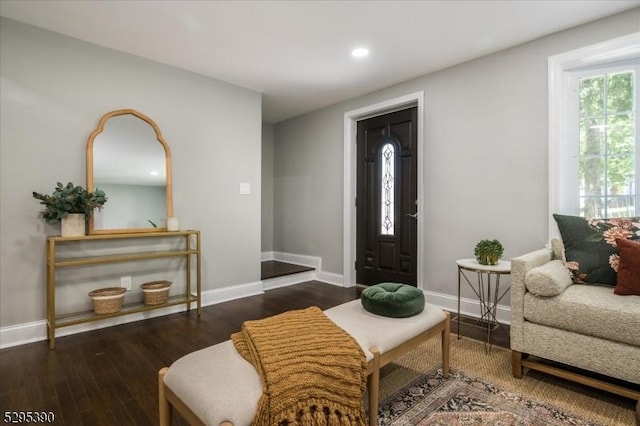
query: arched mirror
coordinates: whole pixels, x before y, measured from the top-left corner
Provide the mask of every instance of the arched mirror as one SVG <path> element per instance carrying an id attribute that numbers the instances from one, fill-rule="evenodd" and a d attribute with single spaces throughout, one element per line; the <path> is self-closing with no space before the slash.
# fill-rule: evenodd
<path id="1" fill-rule="evenodd" d="M 123 109 L 107 113 L 100 120 L 98 126 L 89 137 L 87 144 L 87 190 L 92 191 L 97 187 L 106 193 L 108 200 L 100 211 L 95 211 L 89 222 L 89 234 L 149 232 L 166 231 L 166 217 L 173 217 L 172 196 L 171 159 L 169 146 L 162 136 L 159 127 L 148 117 L 132 109 Z"/>

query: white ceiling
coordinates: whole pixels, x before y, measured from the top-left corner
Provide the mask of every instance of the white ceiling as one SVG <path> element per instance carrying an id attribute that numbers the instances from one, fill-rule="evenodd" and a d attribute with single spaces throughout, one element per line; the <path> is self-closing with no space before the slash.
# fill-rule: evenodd
<path id="1" fill-rule="evenodd" d="M 28 0 L 0 0 L 0 16 L 12 19 L 255 90 L 263 93 L 263 121 L 274 123 L 422 75 L 482 56 L 568 28 L 640 6 L 640 0 L 468 1 L 197 1 Z M 371 51 L 370 57 L 361 59 L 351 58 L 350 51 L 356 46 L 367 46 Z"/>

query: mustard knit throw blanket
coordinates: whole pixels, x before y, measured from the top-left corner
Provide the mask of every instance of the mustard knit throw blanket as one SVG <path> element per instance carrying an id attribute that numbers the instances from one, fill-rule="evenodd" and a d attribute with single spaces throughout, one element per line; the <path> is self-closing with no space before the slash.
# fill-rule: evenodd
<path id="1" fill-rule="evenodd" d="M 263 394 L 259 400 L 253 425 L 264 426 L 296 425 L 301 426 L 366 426 L 362 398 L 366 385 L 366 358 L 358 343 L 348 334 L 334 323 L 317 306 L 306 309 L 286 312 L 266 319 L 244 322 L 241 331 L 230 336 L 238 352 L 256 368 L 261 377 L 263 385 Z"/>

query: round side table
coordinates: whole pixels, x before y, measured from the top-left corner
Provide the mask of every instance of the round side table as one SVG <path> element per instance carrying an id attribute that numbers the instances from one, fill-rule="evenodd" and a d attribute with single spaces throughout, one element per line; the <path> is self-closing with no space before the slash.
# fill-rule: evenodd
<path id="1" fill-rule="evenodd" d="M 487 353 L 491 348 L 491 338 L 494 330 L 498 328 L 502 328 L 496 317 L 497 305 L 509 291 L 509 286 L 500 293 L 500 276 L 511 273 L 511 262 L 507 261 L 501 261 L 496 265 L 482 265 L 475 259 L 460 259 L 456 261 L 458 268 L 458 310 L 457 315 L 458 339 L 460 336 L 460 302 L 461 282 L 463 278 L 476 295 L 480 303 L 480 309 L 481 313 L 480 320 L 486 327 L 486 341 Z M 469 273 L 476 273 L 476 284 L 474 285 L 467 275 Z"/>

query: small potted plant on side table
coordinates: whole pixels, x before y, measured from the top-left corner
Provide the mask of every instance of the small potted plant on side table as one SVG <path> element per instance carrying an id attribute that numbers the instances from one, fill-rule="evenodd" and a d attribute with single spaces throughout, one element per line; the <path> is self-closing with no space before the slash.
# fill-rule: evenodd
<path id="1" fill-rule="evenodd" d="M 497 265 L 503 253 L 504 249 L 501 243 L 497 240 L 491 240 L 485 239 L 477 243 L 474 250 L 474 254 L 479 263 L 483 265 Z"/>
<path id="2" fill-rule="evenodd" d="M 81 186 L 76 186 L 70 181 L 66 186 L 58 182 L 53 193 L 49 195 L 33 192 L 33 197 L 40 200 L 40 204 L 45 206 L 40 215 L 47 223 L 52 224 L 61 222 L 61 236 L 66 237 L 85 235 L 85 224 L 88 219 L 96 208 L 101 209 L 107 199 L 105 192 L 97 188 L 93 191 L 89 192 Z"/>

